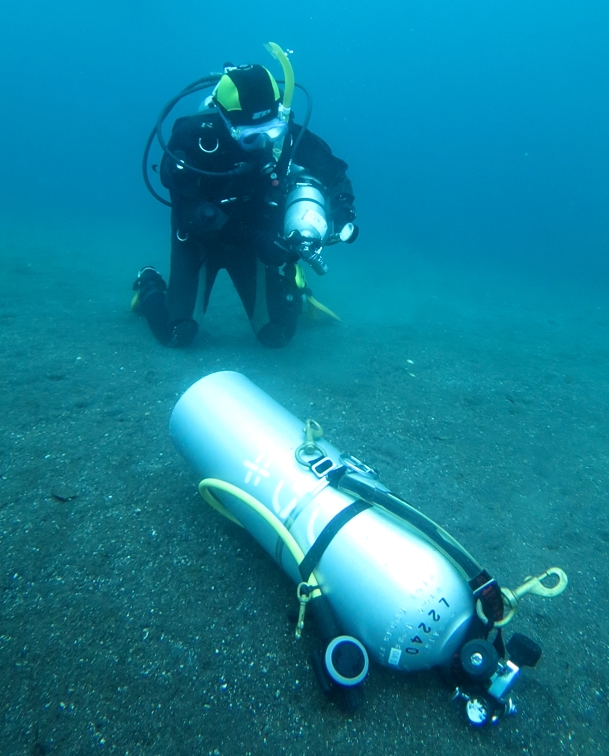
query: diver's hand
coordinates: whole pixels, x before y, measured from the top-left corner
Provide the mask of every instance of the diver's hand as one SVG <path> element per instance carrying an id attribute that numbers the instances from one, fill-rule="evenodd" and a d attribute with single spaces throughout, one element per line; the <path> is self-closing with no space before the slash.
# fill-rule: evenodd
<path id="1" fill-rule="evenodd" d="M 276 233 L 265 231 L 259 231 L 250 237 L 250 245 L 256 255 L 264 264 L 269 265 L 281 266 L 287 262 L 296 262 L 299 258 L 298 253 L 293 250 L 285 239 Z"/>

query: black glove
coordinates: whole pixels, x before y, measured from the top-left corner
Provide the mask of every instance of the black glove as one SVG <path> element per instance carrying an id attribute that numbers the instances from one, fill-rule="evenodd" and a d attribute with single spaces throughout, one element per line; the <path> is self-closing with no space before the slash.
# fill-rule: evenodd
<path id="1" fill-rule="evenodd" d="M 266 265 L 280 266 L 288 262 L 296 262 L 299 258 L 298 254 L 291 249 L 287 241 L 276 233 L 265 231 L 254 232 L 250 238 L 249 244 L 258 258 Z"/>
<path id="2" fill-rule="evenodd" d="M 332 216 L 334 224 L 334 228 L 337 233 L 348 223 L 351 223 L 355 220 L 356 214 L 354 207 L 352 205 L 338 204 L 334 210 Z"/>

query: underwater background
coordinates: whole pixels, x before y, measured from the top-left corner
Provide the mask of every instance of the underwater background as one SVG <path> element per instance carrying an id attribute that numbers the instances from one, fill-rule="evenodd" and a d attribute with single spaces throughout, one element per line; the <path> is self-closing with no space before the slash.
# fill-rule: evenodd
<path id="1" fill-rule="evenodd" d="M 600 0 L 465 0 L 275 3 L 116 0 L 54 3 L 26 0 L 3 8 L 0 28 L 2 165 L 0 187 L 0 358 L 2 375 L 0 457 L 0 754 L 158 754 L 453 753 L 606 754 L 609 723 L 608 571 L 609 351 L 609 97 L 609 4 Z M 511 587 L 555 564 L 568 571 L 570 586 L 559 599 L 525 599 L 514 624 L 544 645 L 544 657 L 514 689 L 520 713 L 495 729 L 473 731 L 435 675 L 398 676 L 376 667 L 366 685 L 366 707 L 351 717 L 325 702 L 305 661 L 316 642 L 312 625 L 298 644 L 286 616 L 295 599 L 293 585 L 251 539 L 199 502 L 196 475 L 177 454 L 167 434 L 168 416 L 181 393 L 205 374 L 226 369 L 243 372 L 298 417 L 314 416 L 333 444 L 379 469 L 383 482 L 449 530 L 501 583 Z M 219 280 L 194 348 L 179 352 L 161 348 L 129 307 L 132 280 L 144 263 L 169 273 L 169 212 L 148 194 L 141 178 L 142 149 L 163 105 L 189 83 L 231 62 L 261 62 L 280 78 L 280 68 L 262 47 L 269 40 L 289 49 L 297 80 L 309 89 L 315 105 L 310 127 L 349 163 L 361 231 L 357 244 L 327 250 L 328 276 L 306 275 L 316 297 L 340 315 L 342 323 L 305 320 L 288 349 L 271 353 L 258 345 L 226 279 Z M 197 109 L 197 96 L 177 107 L 171 117 Z M 307 103 L 298 93 L 293 108 L 301 121 Z"/>

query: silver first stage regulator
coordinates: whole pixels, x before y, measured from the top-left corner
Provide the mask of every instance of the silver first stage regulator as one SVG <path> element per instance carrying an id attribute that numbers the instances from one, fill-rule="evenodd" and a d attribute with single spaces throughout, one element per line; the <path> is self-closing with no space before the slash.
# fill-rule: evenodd
<path id="1" fill-rule="evenodd" d="M 522 664 L 534 666 L 538 646 L 521 635 L 510 660 L 504 661 L 486 638 L 495 621 L 499 625 L 503 614 L 502 596 L 496 583 L 448 533 L 379 483 L 375 471 L 352 457 L 344 455 L 324 439 L 316 423 L 300 421 L 240 373 L 217 372 L 198 381 L 180 398 L 171 416 L 170 433 L 178 449 L 202 477 L 201 490 L 208 502 L 242 525 L 297 584 L 303 622 L 304 608 L 310 604 L 323 636 L 324 648 L 313 662 L 323 689 L 328 693 L 336 689 L 352 695 L 368 672 L 368 657 L 386 667 L 409 673 L 434 667 L 457 670 L 458 696 L 467 701 L 469 720 L 478 725 L 514 711 L 508 695 Z"/>

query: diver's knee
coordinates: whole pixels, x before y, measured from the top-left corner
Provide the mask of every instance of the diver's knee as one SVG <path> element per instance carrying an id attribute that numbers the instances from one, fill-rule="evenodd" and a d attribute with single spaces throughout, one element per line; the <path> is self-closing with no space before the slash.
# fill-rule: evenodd
<path id="1" fill-rule="evenodd" d="M 182 348 L 191 345 L 197 335 L 198 329 L 198 325 L 195 320 L 189 318 L 171 322 L 168 325 L 168 337 L 165 345 L 174 348 Z"/>

